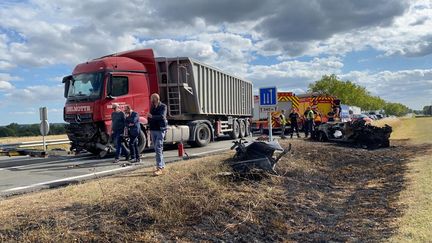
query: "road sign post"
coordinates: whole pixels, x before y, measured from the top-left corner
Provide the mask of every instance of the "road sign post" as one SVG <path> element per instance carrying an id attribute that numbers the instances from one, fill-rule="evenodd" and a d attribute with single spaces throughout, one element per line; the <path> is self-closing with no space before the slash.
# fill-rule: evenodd
<path id="1" fill-rule="evenodd" d="M 49 131 L 49 124 L 47 118 L 48 118 L 47 109 L 46 107 L 40 107 L 39 112 L 40 110 L 40 121 L 41 119 L 40 128 L 40 132 L 43 138 L 43 148 L 45 152 L 46 150 L 46 145 L 45 136 L 48 135 Z"/>
<path id="2" fill-rule="evenodd" d="M 272 110 L 276 110 L 277 102 L 277 88 L 275 87 L 270 87 L 266 88 L 261 88 L 259 89 L 260 109 L 267 109 L 268 111 L 268 123 L 269 137 L 269 141 L 273 141 L 272 130 L 272 116 L 271 114 Z"/>

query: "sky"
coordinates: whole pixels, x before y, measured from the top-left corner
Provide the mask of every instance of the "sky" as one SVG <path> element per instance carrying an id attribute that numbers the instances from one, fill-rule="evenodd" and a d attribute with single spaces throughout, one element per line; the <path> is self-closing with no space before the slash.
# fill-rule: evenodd
<path id="1" fill-rule="evenodd" d="M 50 122 L 61 122 L 64 103 L 62 77 L 70 74 L 76 64 L 109 54 L 132 49 L 152 48 L 157 56 L 189 56 L 251 81 L 256 89 L 273 85 L 281 91 L 292 91 L 298 94 L 306 92 L 309 84 L 320 79 L 324 75 L 335 74 L 343 80 L 349 80 L 367 88 L 371 93 L 391 102 L 400 102 L 413 109 L 421 109 L 432 102 L 432 1 L 384 0 L 235 0 L 184 0 L 180 1 L 162 0 L 131 0 L 127 1 L 101 0 L 33 0 L 27 1 L 1 0 L 0 8 L 0 125 L 12 123 L 39 123 L 39 107 L 44 106 L 48 107 Z"/>

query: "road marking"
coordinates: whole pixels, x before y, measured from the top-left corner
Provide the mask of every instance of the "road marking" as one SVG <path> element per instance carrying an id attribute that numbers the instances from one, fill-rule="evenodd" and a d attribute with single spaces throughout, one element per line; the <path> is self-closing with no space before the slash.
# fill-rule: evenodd
<path id="1" fill-rule="evenodd" d="M 227 150 L 227 148 L 221 148 L 223 149 L 218 149 L 210 151 L 209 151 L 198 153 L 191 154 L 190 156 L 198 156 L 207 154 L 221 151 Z"/>
<path id="2" fill-rule="evenodd" d="M 23 165 L 17 166 L 6 167 L 0 168 L 0 172 L 1 171 L 12 169 L 15 169 L 29 167 L 35 166 L 42 165 L 50 163 L 63 162 L 67 162 L 74 161 L 82 159 L 84 160 L 88 157 L 80 157 L 78 158 L 74 158 L 70 159 L 66 158 L 67 159 L 58 160 L 48 161 L 40 163 L 35 163 Z"/>
<path id="3" fill-rule="evenodd" d="M 97 177 L 99 175 L 109 174 L 112 173 L 127 170 L 131 170 L 131 167 L 122 167 L 120 168 L 112 169 L 104 171 L 96 172 L 77 176 L 64 178 L 60 179 L 42 182 L 33 184 L 26 186 L 17 187 L 0 191 L 0 193 L 7 193 L 16 192 L 22 190 L 26 190 L 39 187 L 40 186 L 46 186 L 53 183 L 63 182 L 80 179 L 87 178 Z M 190 156 L 198 156 L 227 150 L 227 148 L 220 148 L 222 149 L 217 149 L 209 151 L 198 153 L 191 154 Z M 75 159 L 66 160 L 66 161 L 71 161 L 74 160 L 81 159 L 83 158 L 77 158 Z M 22 165 L 24 166 L 20 166 L 18 167 L 31 166 L 29 165 Z M 139 166 L 142 168 L 147 168 L 144 166 Z M 6 169 L 8 168 L 2 168 L 0 171 Z M 60 161 L 65 161 L 65 160 L 59 160 Z M 8 167 L 10 168 L 8 169 L 12 168 L 14 167 Z M 43 163 L 38 163 L 41 164 L 45 164 Z M 49 162 L 53 162 L 55 161 L 51 161 Z M 88 162 L 90 161 L 85 161 Z"/>
<path id="4" fill-rule="evenodd" d="M 92 173 L 71 177 L 60 179 L 49 181 L 38 183 L 32 184 L 32 185 L 17 187 L 1 191 L 3 193 L 12 192 L 16 191 L 29 189 L 34 188 L 40 186 L 45 186 L 54 183 L 63 182 L 73 180 L 82 179 L 88 177 L 96 177 L 97 175 L 101 175 L 119 171 L 131 169 L 128 167 L 122 167 L 120 168 L 119 168 L 103 171 Z"/>

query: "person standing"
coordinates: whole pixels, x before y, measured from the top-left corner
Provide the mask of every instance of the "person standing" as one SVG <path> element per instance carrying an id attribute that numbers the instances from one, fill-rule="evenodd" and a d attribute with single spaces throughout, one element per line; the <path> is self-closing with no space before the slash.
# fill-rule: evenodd
<path id="1" fill-rule="evenodd" d="M 113 111 L 111 115 L 112 125 L 112 139 L 115 145 L 115 159 L 114 163 L 115 163 L 119 162 L 119 158 L 121 154 L 122 155 L 125 156 L 127 161 L 129 159 L 129 155 L 127 149 L 123 144 L 123 136 L 125 129 L 125 115 L 120 109 L 119 104 L 113 102 L 112 107 Z"/>
<path id="2" fill-rule="evenodd" d="M 307 107 L 306 111 L 304 112 L 305 122 L 305 137 L 306 139 L 309 135 L 309 132 L 312 136 L 313 127 L 313 124 L 315 116 L 313 110 L 312 111 L 311 107 Z"/>
<path id="3" fill-rule="evenodd" d="M 154 172 L 155 175 L 162 175 L 164 170 L 165 164 L 163 156 L 163 143 L 167 128 L 168 124 L 166 114 L 167 116 L 167 106 L 160 101 L 160 96 L 156 93 L 151 94 L 151 106 L 150 113 L 148 113 L 149 122 L 152 141 L 156 154 L 156 169 Z"/>
<path id="4" fill-rule="evenodd" d="M 281 113 L 279 117 L 279 121 L 281 126 L 281 136 L 279 136 L 283 139 L 285 139 L 286 138 L 285 133 L 287 121 L 285 115 L 285 110 L 281 110 Z"/>
<path id="5" fill-rule="evenodd" d="M 125 112 L 127 116 L 126 119 L 126 124 L 128 128 L 129 138 L 129 146 L 131 157 L 132 162 L 136 162 L 137 163 L 141 162 L 140 153 L 138 146 L 139 143 L 138 138 L 139 135 L 141 130 L 139 120 L 139 116 L 137 112 L 133 111 L 129 105 L 128 104 L 125 108 Z"/>
<path id="6" fill-rule="evenodd" d="M 290 124 L 291 126 L 290 137 L 293 138 L 293 134 L 295 130 L 296 133 L 298 138 L 300 138 L 298 124 L 299 115 L 296 110 L 296 109 L 293 108 L 291 111 L 291 113 L 289 115 Z"/>

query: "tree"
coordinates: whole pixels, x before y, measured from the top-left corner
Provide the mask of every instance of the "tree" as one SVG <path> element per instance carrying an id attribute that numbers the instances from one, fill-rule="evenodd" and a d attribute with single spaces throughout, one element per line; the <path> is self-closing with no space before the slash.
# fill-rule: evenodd
<path id="1" fill-rule="evenodd" d="M 426 115 L 432 115 L 432 105 L 430 106 L 424 106 L 423 110 L 423 114 Z"/>
<path id="2" fill-rule="evenodd" d="M 388 102 L 390 103 L 386 103 L 384 107 L 385 113 L 389 115 L 401 116 L 405 115 L 409 112 L 409 108 L 402 104 L 398 103 L 392 103 Z"/>
<path id="3" fill-rule="evenodd" d="M 396 103 L 388 103 L 380 97 L 371 95 L 369 91 L 366 90 L 366 88 L 356 84 L 351 81 L 347 80 L 348 81 L 339 80 L 335 74 L 330 75 L 325 75 L 319 80 L 309 85 L 309 91 L 322 93 L 334 96 L 341 100 L 341 103 L 348 105 L 357 106 L 364 110 L 379 110 L 387 108 L 387 109 L 391 114 L 389 115 L 394 115 L 398 114 L 398 116 L 407 114 L 410 109 L 402 104 Z"/>

